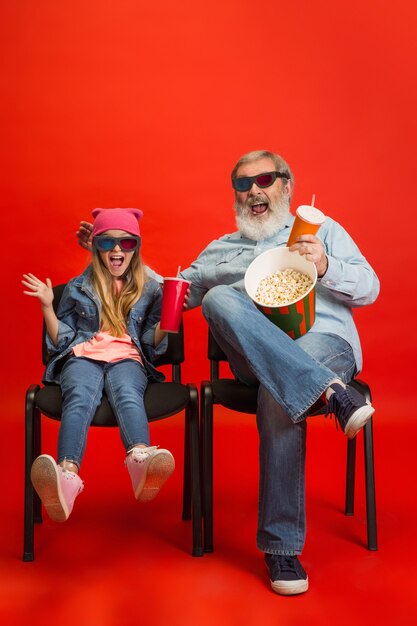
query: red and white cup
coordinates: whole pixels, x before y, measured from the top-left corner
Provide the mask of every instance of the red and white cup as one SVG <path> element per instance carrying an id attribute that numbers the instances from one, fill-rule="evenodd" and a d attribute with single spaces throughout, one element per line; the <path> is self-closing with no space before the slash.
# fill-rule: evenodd
<path id="1" fill-rule="evenodd" d="M 162 307 L 160 325 L 160 329 L 166 332 L 175 333 L 179 332 L 185 297 L 191 282 L 177 277 L 164 277 L 162 303 Z"/>

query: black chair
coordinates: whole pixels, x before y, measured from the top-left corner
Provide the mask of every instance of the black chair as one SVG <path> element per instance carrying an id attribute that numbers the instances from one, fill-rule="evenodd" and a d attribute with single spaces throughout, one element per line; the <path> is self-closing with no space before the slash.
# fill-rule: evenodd
<path id="1" fill-rule="evenodd" d="M 255 414 L 257 409 L 257 400 L 258 388 L 245 385 L 231 378 L 219 378 L 219 363 L 228 360 L 209 330 L 208 349 L 208 357 L 210 361 L 210 381 L 204 381 L 201 385 L 201 407 L 200 411 L 201 427 L 201 445 L 203 492 L 204 548 L 206 552 L 213 552 L 213 405 L 217 404 L 239 412 Z M 363 429 L 364 443 L 367 526 L 367 546 L 369 550 L 377 550 L 377 538 L 375 492 L 372 417 Z M 356 450 L 356 438 L 347 441 L 346 493 L 345 498 L 345 515 L 354 515 L 354 501 Z M 368 386 L 363 380 L 355 379 L 350 384 L 363 394 L 371 402 L 371 394 Z"/>
<path id="2" fill-rule="evenodd" d="M 203 556 L 202 542 L 199 445 L 199 418 L 198 391 L 195 384 L 181 384 L 181 364 L 184 360 L 184 343 L 182 325 L 179 334 L 169 334 L 169 345 L 165 354 L 158 359 L 157 366 L 171 364 L 172 382 L 150 383 L 145 393 L 145 406 L 149 422 L 169 417 L 185 410 L 184 472 L 182 520 L 192 519 L 193 545 L 192 552 L 193 556 Z M 27 390 L 25 412 L 25 490 L 24 513 L 24 544 L 23 561 L 34 561 L 34 523 L 42 523 L 41 502 L 31 483 L 30 472 L 33 461 L 41 452 L 41 414 L 58 421 L 61 419 L 62 397 L 59 385 L 47 385 L 43 387 L 33 383 Z M 115 417 L 105 395 L 91 425 L 102 427 L 118 426 Z M 60 285 L 54 288 L 54 307 L 57 308 L 65 285 Z M 46 364 L 48 359 L 45 342 L 45 326 L 44 324 L 42 348 L 43 363 Z"/>

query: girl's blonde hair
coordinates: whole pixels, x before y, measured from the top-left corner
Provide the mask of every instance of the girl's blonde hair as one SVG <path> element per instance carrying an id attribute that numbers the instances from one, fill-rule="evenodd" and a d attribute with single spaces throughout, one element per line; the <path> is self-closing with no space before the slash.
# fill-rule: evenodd
<path id="1" fill-rule="evenodd" d="M 114 283 L 111 274 L 105 266 L 98 251 L 94 248 L 92 260 L 92 278 L 94 287 L 97 292 L 102 304 L 101 317 L 101 330 L 109 332 L 112 336 L 121 337 L 126 331 L 126 323 L 128 315 L 135 302 L 137 302 L 141 295 L 145 281 L 145 274 L 143 264 L 138 250 L 135 251 L 128 268 L 124 276 L 124 282 L 120 292 L 116 293 L 114 289 Z"/>

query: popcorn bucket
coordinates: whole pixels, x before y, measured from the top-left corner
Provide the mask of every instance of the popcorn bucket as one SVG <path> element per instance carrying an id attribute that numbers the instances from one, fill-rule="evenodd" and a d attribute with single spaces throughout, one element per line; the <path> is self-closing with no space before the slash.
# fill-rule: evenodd
<path id="1" fill-rule="evenodd" d="M 297 252 L 290 252 L 287 247 L 269 249 L 258 256 L 249 266 L 245 274 L 245 287 L 246 291 L 257 307 L 270 321 L 280 328 L 292 338 L 297 339 L 306 333 L 314 325 L 315 315 L 315 288 L 317 280 L 317 272 L 315 264 L 308 261 Z M 255 295 L 261 280 L 276 272 L 289 268 L 293 269 L 308 275 L 313 282 L 309 289 L 298 298 L 283 305 L 272 306 L 263 304 L 256 299 Z"/>

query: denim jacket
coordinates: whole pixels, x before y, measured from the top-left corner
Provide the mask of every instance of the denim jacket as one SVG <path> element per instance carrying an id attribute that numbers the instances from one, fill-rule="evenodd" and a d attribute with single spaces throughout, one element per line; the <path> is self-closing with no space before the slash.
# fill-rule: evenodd
<path id="1" fill-rule="evenodd" d="M 43 381 L 59 383 L 60 379 L 60 372 L 66 356 L 70 354 L 74 346 L 89 340 L 100 331 L 100 319 L 101 303 L 92 283 L 92 270 L 90 265 L 83 274 L 70 280 L 65 287 L 57 312 L 59 323 L 57 342 L 55 347 L 47 333 L 46 338 L 47 349 L 51 358 L 45 369 Z M 133 306 L 129 313 L 127 321 L 127 331 L 138 350 L 149 379 L 155 381 L 163 381 L 165 377 L 162 373 L 156 370 L 152 363 L 157 357 L 165 352 L 168 344 L 166 336 L 155 349 L 154 342 L 154 335 L 155 327 L 160 318 L 162 295 L 161 285 L 152 278 L 146 278 L 141 297 Z"/>

